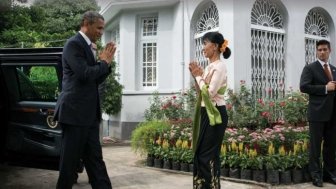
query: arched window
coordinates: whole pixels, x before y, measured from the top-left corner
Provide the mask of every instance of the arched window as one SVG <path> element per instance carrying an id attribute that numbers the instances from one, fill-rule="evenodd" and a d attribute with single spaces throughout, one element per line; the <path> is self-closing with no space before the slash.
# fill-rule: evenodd
<path id="1" fill-rule="evenodd" d="M 251 88 L 252 94 L 255 98 L 272 99 L 277 99 L 284 96 L 285 71 L 284 52 L 284 45 L 285 33 L 283 21 L 283 17 L 276 4 L 269 0 L 256 0 L 253 6 L 251 14 L 251 74 L 252 84 Z"/>
<path id="2" fill-rule="evenodd" d="M 307 17 L 306 15 L 305 24 L 305 58 L 306 64 L 313 63 L 316 59 L 316 43 L 317 41 L 322 39 L 329 40 L 329 27 L 324 15 L 317 9 L 316 8 L 309 11 Z"/>
<path id="3" fill-rule="evenodd" d="M 215 4 L 211 2 L 204 10 L 200 15 L 200 16 L 197 21 L 194 28 L 195 32 L 194 38 L 195 42 L 195 60 L 199 62 L 199 64 L 203 66 L 204 67 L 206 67 L 208 63 L 206 58 L 203 56 L 202 49 L 203 44 L 201 39 L 204 34 L 210 31 L 218 31 L 219 29 L 219 21 L 218 12 L 217 8 Z"/>

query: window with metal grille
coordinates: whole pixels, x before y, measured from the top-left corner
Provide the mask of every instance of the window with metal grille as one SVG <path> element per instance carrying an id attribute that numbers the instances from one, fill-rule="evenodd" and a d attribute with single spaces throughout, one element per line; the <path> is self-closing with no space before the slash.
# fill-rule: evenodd
<path id="1" fill-rule="evenodd" d="M 207 60 L 203 55 L 202 48 L 203 48 L 202 39 L 203 35 L 208 32 L 211 31 L 218 31 L 219 29 L 219 22 L 218 11 L 216 6 L 214 3 L 210 3 L 207 8 L 204 9 L 197 22 L 194 29 L 195 31 L 194 39 L 195 45 L 195 60 L 204 68 L 208 65 L 208 61 Z"/>
<path id="2" fill-rule="evenodd" d="M 284 47 L 285 31 L 283 28 L 283 17 L 276 4 L 273 3 L 269 0 L 257 0 L 254 4 L 252 9 L 251 16 L 251 78 L 252 82 L 251 90 L 252 94 L 255 98 L 274 99 L 282 98 L 285 93 L 285 63 L 284 59 L 285 53 Z"/>
<path id="3" fill-rule="evenodd" d="M 141 43 L 141 55 L 142 71 L 141 76 L 142 74 L 142 87 L 156 87 L 157 85 L 157 37 L 158 21 L 158 17 L 156 16 L 148 16 L 146 17 L 142 17 L 141 20 L 141 34 L 140 39 Z"/>
<path id="4" fill-rule="evenodd" d="M 148 18 L 143 18 L 142 21 L 142 35 L 145 36 L 156 36 L 157 34 L 157 17 L 146 17 Z"/>
<path id="5" fill-rule="evenodd" d="M 308 12 L 308 14 L 305 20 L 305 60 L 306 64 L 312 63 L 312 62 L 316 61 L 316 42 L 323 39 L 327 40 L 331 39 L 329 37 L 329 27 L 325 17 L 318 9 L 313 9 Z"/>

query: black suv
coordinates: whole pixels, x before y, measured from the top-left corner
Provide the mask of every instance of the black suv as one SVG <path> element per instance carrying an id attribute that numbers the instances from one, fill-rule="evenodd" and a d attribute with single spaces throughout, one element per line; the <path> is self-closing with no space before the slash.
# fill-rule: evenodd
<path id="1" fill-rule="evenodd" d="M 34 49 L 0 49 L 0 130 L 0 161 L 3 162 L 35 167 L 43 167 L 47 164 L 47 168 L 57 168 L 60 151 L 62 132 L 61 128 L 53 120 L 53 115 L 56 102 L 61 86 L 61 64 L 62 48 L 36 48 Z"/>

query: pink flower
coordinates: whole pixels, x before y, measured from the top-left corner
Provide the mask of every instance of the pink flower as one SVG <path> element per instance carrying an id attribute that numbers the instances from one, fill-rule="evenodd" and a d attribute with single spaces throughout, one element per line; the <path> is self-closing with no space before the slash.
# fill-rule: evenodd
<path id="1" fill-rule="evenodd" d="M 283 101 L 278 104 L 282 107 L 284 107 L 286 105 L 285 101 Z"/>
<path id="2" fill-rule="evenodd" d="M 227 104 L 226 106 L 227 110 L 231 110 L 232 109 L 232 105 L 231 104 Z"/>
<path id="3" fill-rule="evenodd" d="M 270 113 L 265 111 L 266 112 L 262 112 L 261 115 L 266 118 L 268 118 L 270 115 Z"/>

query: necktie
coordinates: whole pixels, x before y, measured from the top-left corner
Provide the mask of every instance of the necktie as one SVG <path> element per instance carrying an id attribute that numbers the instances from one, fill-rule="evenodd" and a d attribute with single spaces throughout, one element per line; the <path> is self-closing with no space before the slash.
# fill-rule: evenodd
<path id="1" fill-rule="evenodd" d="M 97 45 L 95 43 L 91 43 L 90 48 L 91 46 L 91 50 L 95 58 L 96 58 Z"/>
<path id="2" fill-rule="evenodd" d="M 324 67 L 324 71 L 329 80 L 329 81 L 333 81 L 333 77 L 332 77 L 331 73 L 328 68 L 328 64 L 326 63 L 322 66 Z"/>

